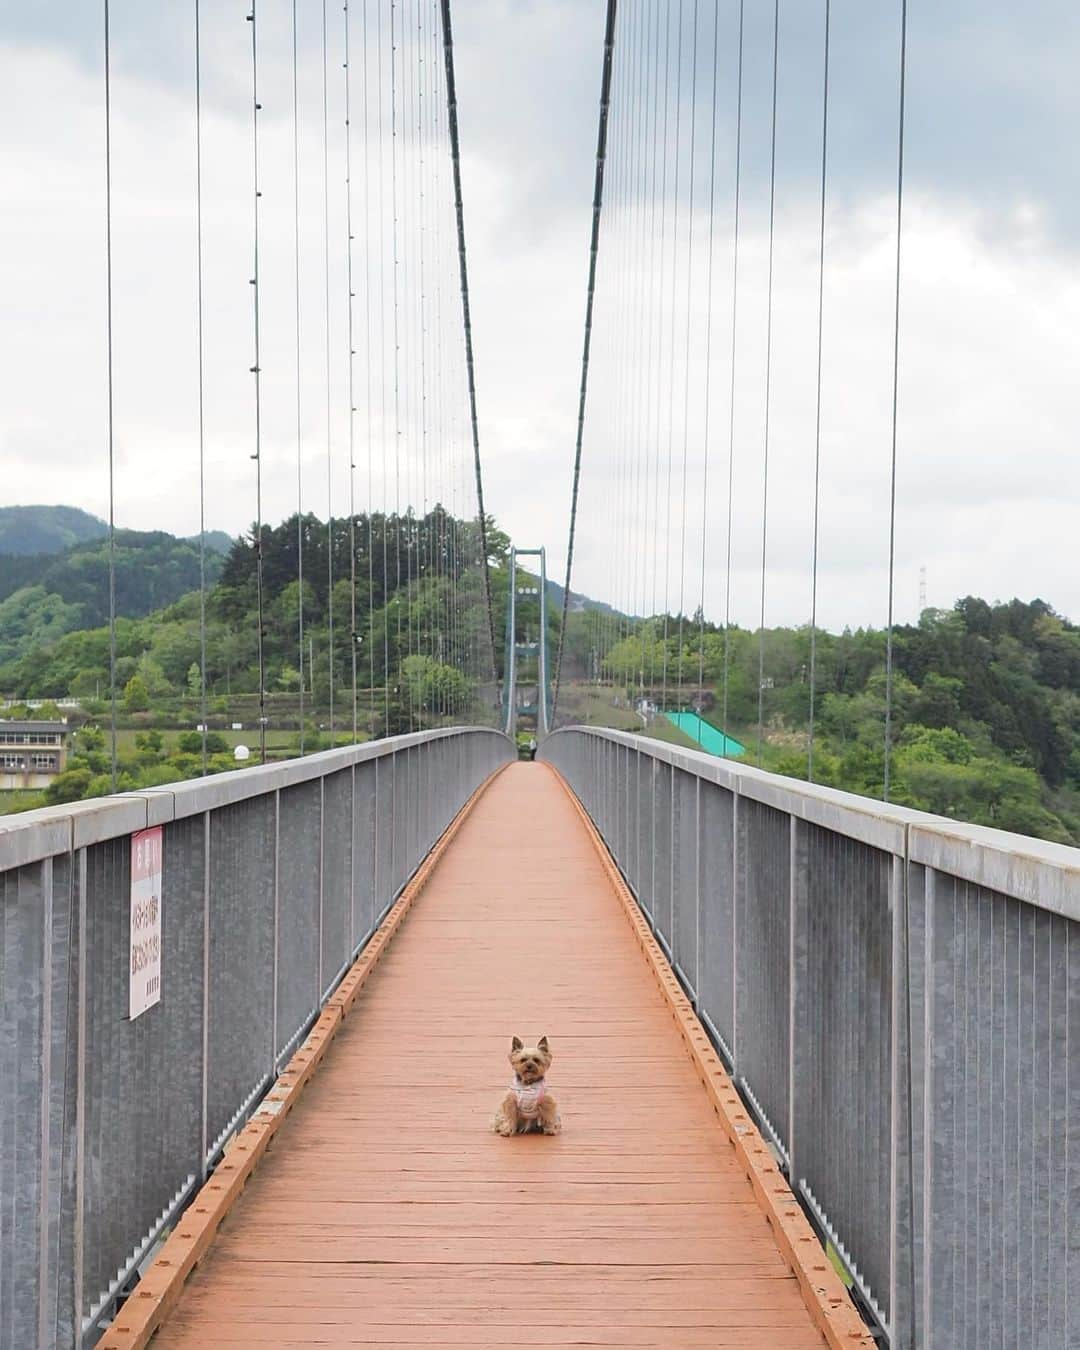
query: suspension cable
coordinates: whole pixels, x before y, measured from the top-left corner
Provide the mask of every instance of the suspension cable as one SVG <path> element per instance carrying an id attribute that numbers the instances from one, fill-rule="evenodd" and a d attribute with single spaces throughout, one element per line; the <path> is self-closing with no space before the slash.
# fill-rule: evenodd
<path id="1" fill-rule="evenodd" d="M 890 789 L 891 744 L 893 689 L 895 552 L 898 404 L 900 321 L 901 253 L 903 213 L 904 147 L 906 90 L 907 0 L 901 0 L 901 17 L 898 132 L 896 243 L 894 311 L 891 447 L 890 466 L 890 510 L 888 574 L 888 610 L 886 676 L 885 740 L 883 775 L 883 800 L 888 801 Z"/>
<path id="2" fill-rule="evenodd" d="M 396 619 L 395 662 L 400 672 L 401 660 L 401 533 L 402 527 L 400 458 L 401 450 L 400 379 L 400 325 L 397 168 L 397 94 L 396 53 L 397 47 L 396 0 L 390 0 L 390 95 L 391 119 L 391 176 L 393 261 L 392 278 L 393 302 L 395 491 L 395 582 L 394 604 Z"/>
<path id="3" fill-rule="evenodd" d="M 325 353 L 326 386 L 325 391 L 327 498 L 327 616 L 329 735 L 331 749 L 335 743 L 334 708 L 334 532 L 332 456 L 330 277 L 329 209 L 328 73 L 327 12 L 326 0 L 322 0 L 321 12 L 323 170 Z"/>
<path id="4" fill-rule="evenodd" d="M 246 17 L 251 26 L 252 82 L 253 237 L 253 274 L 251 281 L 253 292 L 254 363 L 251 369 L 254 379 L 255 448 L 253 456 L 256 468 L 256 516 L 255 535 L 258 663 L 259 691 L 258 698 L 260 741 L 260 763 L 266 763 L 266 712 L 265 705 L 264 612 L 261 435 L 261 348 L 259 246 L 260 193 L 259 184 L 259 123 L 257 33 L 257 0 L 251 0 L 251 11 Z"/>
<path id="5" fill-rule="evenodd" d="M 683 654 L 685 607 L 687 501 L 690 382 L 691 319 L 693 274 L 695 173 L 697 106 L 699 0 L 694 0 L 692 43 L 692 73 L 688 231 L 688 243 L 683 418 L 681 525 L 677 680 L 679 710 L 683 711 L 683 693 L 684 665 Z"/>
<path id="6" fill-rule="evenodd" d="M 305 751 L 305 714 L 304 695 L 305 671 L 304 648 L 304 588 L 303 555 L 304 531 L 302 454 L 301 308 L 299 133 L 298 56 L 297 0 L 292 0 L 292 67 L 293 123 L 294 291 L 295 329 L 294 339 L 295 357 L 297 539 L 298 620 L 297 627 L 299 686 L 299 752 L 302 757 Z"/>
<path id="7" fill-rule="evenodd" d="M 578 500 L 590 346 L 602 203 L 608 117 L 613 59 L 617 0 L 607 0 L 607 8 L 597 147 L 587 296 L 569 529 L 561 624 L 555 671 L 554 690 L 552 700 L 552 724 L 557 715 L 570 593 Z M 444 8 L 448 8 L 449 0 L 443 0 Z"/>
<path id="8" fill-rule="evenodd" d="M 656 679 L 657 629 L 657 580 L 659 568 L 659 513 L 660 509 L 661 431 L 663 408 L 662 390 L 664 359 L 664 288 L 667 247 L 668 133 L 670 90 L 670 59 L 672 7 L 669 3 L 665 8 L 665 35 L 663 101 L 663 167 L 660 195 L 660 266 L 654 273 L 656 305 L 656 340 L 655 429 L 653 437 L 652 516 L 651 584 L 648 611 L 650 615 L 649 692 L 655 691 Z"/>
<path id="9" fill-rule="evenodd" d="M 108 480 L 108 594 L 110 669 L 109 673 L 110 695 L 111 786 L 113 792 L 117 791 L 116 594 L 115 537 L 114 378 L 113 319 L 111 91 L 111 45 L 109 0 L 104 0 L 104 92 L 105 146 L 106 305 L 107 438 Z"/>
<path id="10" fill-rule="evenodd" d="M 677 286 L 679 263 L 679 224 L 680 208 L 679 191 L 682 143 L 682 98 L 681 93 L 683 61 L 684 0 L 678 0 L 678 34 L 675 89 L 675 125 L 674 129 L 675 159 L 673 182 L 673 207 L 670 334 L 669 339 L 667 464 L 664 542 L 664 599 L 663 634 L 661 654 L 662 676 L 661 712 L 666 712 L 668 691 L 671 547 L 671 518 L 675 407 L 676 348 Z"/>
<path id="11" fill-rule="evenodd" d="M 703 423 L 703 463 L 699 616 L 698 692 L 699 714 L 698 730 L 700 731 L 701 706 L 703 702 L 705 621 L 704 616 L 708 529 L 708 502 L 712 367 L 711 355 L 713 322 L 714 245 L 718 60 L 719 14 L 714 6 L 714 24 L 712 64 L 709 207 L 709 242 L 706 291 L 707 299 L 705 342 L 705 377 Z"/>
<path id="12" fill-rule="evenodd" d="M 827 173 L 831 0 L 825 0 L 822 106 L 822 143 L 819 238 L 816 390 L 814 474 L 812 531 L 809 698 L 807 778 L 811 782 L 815 781 L 813 760 L 815 733 L 817 657 L 817 612 L 820 502 L 822 384 L 825 242 Z"/>
<path id="13" fill-rule="evenodd" d="M 388 606 L 389 550 L 388 534 L 389 514 L 389 479 L 387 449 L 388 406 L 387 399 L 387 367 L 386 278 L 385 274 L 386 252 L 386 223 L 385 200 L 386 175 L 385 156 L 385 119 L 386 103 L 384 83 L 383 38 L 383 15 L 385 6 L 376 0 L 377 24 L 377 60 L 379 167 L 380 315 L 381 453 L 382 497 L 383 501 L 381 562 L 382 569 L 383 645 L 383 735 L 390 734 L 390 639 Z"/>
<path id="14" fill-rule="evenodd" d="M 745 0 L 740 0 L 739 12 L 736 137 L 732 278 L 731 356 L 726 542 L 725 609 L 723 655 L 722 728 L 725 739 L 725 755 L 729 738 L 728 724 L 730 656 L 732 537 L 735 446 L 735 396 L 736 392 L 739 240 L 741 185 L 744 43 L 745 25 Z"/>
<path id="15" fill-rule="evenodd" d="M 372 620 L 375 608 L 374 599 L 375 546 L 374 537 L 373 431 L 371 265 L 372 246 L 371 215 L 369 110 L 370 98 L 368 14 L 368 0 L 362 0 L 364 121 L 363 126 L 364 156 L 364 231 L 365 311 L 366 446 L 367 490 L 367 532 L 368 606 L 367 627 L 368 651 L 368 731 L 374 736 L 375 647 Z"/>
<path id="16" fill-rule="evenodd" d="M 764 416 L 760 609 L 758 635 L 758 702 L 757 763 L 761 767 L 764 741 L 764 696 L 765 628 L 770 428 L 773 336 L 773 303 L 777 116 L 779 36 L 779 0 L 774 0 L 774 25 L 771 126 L 769 229 L 767 297 L 765 393 Z"/>
<path id="17" fill-rule="evenodd" d="M 349 501 L 350 593 L 350 653 L 352 720 L 352 742 L 356 744 L 358 732 L 357 674 L 356 535 L 355 472 L 355 377 L 353 255 L 351 128 L 350 27 L 348 0 L 343 1 L 344 22 L 345 164 L 346 213 L 347 340 L 348 354 L 348 378 L 347 382 L 348 414 Z"/>
<path id="18" fill-rule="evenodd" d="M 204 325 L 202 170 L 201 28 L 200 0 L 194 0 L 195 120 L 196 256 L 196 346 L 197 368 L 199 524 L 199 576 L 200 701 L 201 753 L 201 774 L 207 775 L 207 663 L 205 466 Z"/>
<path id="19" fill-rule="evenodd" d="M 480 539 L 483 556 L 482 563 L 484 590 L 488 616 L 492 678 L 496 679 L 495 658 L 496 642 L 489 562 L 490 553 L 484 499 L 476 404 L 475 374 L 461 183 L 459 138 L 450 0 L 441 0 L 442 29 L 448 121 L 452 167 L 465 343 L 465 356 Z M 616 0 L 609 0 L 612 9 Z"/>

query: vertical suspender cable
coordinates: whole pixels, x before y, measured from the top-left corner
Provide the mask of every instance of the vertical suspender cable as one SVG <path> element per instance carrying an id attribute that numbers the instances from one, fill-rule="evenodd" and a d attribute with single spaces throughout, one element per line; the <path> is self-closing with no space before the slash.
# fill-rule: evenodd
<path id="1" fill-rule="evenodd" d="M 659 517 L 660 497 L 662 398 L 664 347 L 664 288 L 667 241 L 668 133 L 670 82 L 670 62 L 672 5 L 668 4 L 666 10 L 664 65 L 663 163 L 660 210 L 660 265 L 655 277 L 656 311 L 656 421 L 655 426 L 652 489 L 652 531 L 650 615 L 650 667 L 649 680 L 650 692 L 655 691 L 657 636 L 657 584 L 659 549 Z"/>
<path id="2" fill-rule="evenodd" d="M 817 616 L 820 490 L 824 280 L 828 129 L 831 0 L 825 0 L 822 113 L 822 141 L 819 240 L 815 436 L 811 571 L 810 653 L 807 778 L 814 782 L 814 762 L 817 661 Z"/>
<path id="3" fill-rule="evenodd" d="M 368 707 L 369 733 L 374 734 L 375 646 L 373 637 L 375 546 L 373 533 L 374 525 L 372 363 L 371 257 L 372 253 L 371 229 L 369 104 L 370 100 L 368 0 L 362 0 L 364 69 L 363 87 L 364 109 L 363 133 L 364 149 L 364 230 L 365 310 L 365 341 L 367 497 L 366 530 L 367 537 L 368 599 L 367 633 L 368 641 Z"/>
<path id="4" fill-rule="evenodd" d="M 682 103 L 681 92 L 683 55 L 684 3 L 678 0 L 678 34 L 675 91 L 675 125 L 674 132 L 675 162 L 673 184 L 672 262 L 670 300 L 671 308 L 669 346 L 667 466 L 664 543 L 664 609 L 661 659 L 662 667 L 662 692 L 660 706 L 662 712 L 667 709 L 668 682 L 671 540 L 671 506 L 675 400 L 674 396 L 676 367 L 675 338 L 677 309 L 676 300 L 679 259 L 679 226 L 680 204 L 679 196 L 682 132 Z"/>
<path id="5" fill-rule="evenodd" d="M 195 148 L 196 225 L 196 325 L 199 493 L 199 548 L 200 602 L 199 606 L 201 770 L 204 777 L 207 772 L 207 662 L 205 472 L 204 334 L 203 237 L 202 185 L 201 73 L 201 49 L 200 0 L 194 0 L 195 116 L 196 127 Z"/>
<path id="6" fill-rule="evenodd" d="M 613 58 L 617 0 L 608 0 L 607 5 L 597 147 L 587 296 L 570 517 L 561 624 L 555 670 L 554 690 L 552 700 L 552 726 L 557 714 L 569 603 L 580 476 L 590 346 L 602 203 L 607 130 Z M 450 0 L 443 0 L 445 8 Z"/>
<path id="7" fill-rule="evenodd" d="M 703 424 L 703 460 L 699 613 L 698 696 L 699 707 L 703 700 L 704 668 L 704 617 L 708 527 L 708 501 L 712 372 L 711 354 L 713 318 L 714 241 L 716 160 L 716 148 L 719 10 L 714 6 L 714 28 L 712 62 L 709 206 L 709 241 L 706 291 L 707 303 L 705 339 L 705 378 Z"/>
<path id="8" fill-rule="evenodd" d="M 765 396 L 764 417 L 760 607 L 758 635 L 758 702 L 757 763 L 761 766 L 764 740 L 764 679 L 768 504 L 772 355 L 776 160 L 779 29 L 779 0 L 774 0 L 774 28 L 771 127 L 769 233 L 768 256 L 766 346 Z"/>
<path id="9" fill-rule="evenodd" d="M 302 757 L 305 750 L 305 717 L 304 696 L 305 670 L 304 647 L 304 585 L 303 562 L 304 527 L 302 465 L 302 398 L 301 375 L 300 227 L 298 57 L 297 0 L 292 0 L 292 75 L 293 99 L 294 248 L 295 372 L 296 440 L 298 621 L 297 628 L 299 684 L 299 752 Z"/>
<path id="10" fill-rule="evenodd" d="M 692 44 L 692 71 L 690 152 L 686 313 L 682 466 L 682 487 L 677 681 L 679 709 L 683 710 L 683 688 L 684 668 L 683 653 L 685 597 L 687 500 L 690 379 L 691 320 L 693 269 L 695 173 L 697 98 L 699 2 L 694 0 Z"/>
<path id="11" fill-rule="evenodd" d="M 105 203 L 106 247 L 106 357 L 107 391 L 108 524 L 108 607 L 109 613 L 111 786 L 114 793 L 117 788 L 117 708 L 116 673 L 115 503 L 114 402 L 112 226 L 111 70 L 110 0 L 104 0 Z"/>
<path id="12" fill-rule="evenodd" d="M 397 183 L 397 147 L 396 0 L 390 0 L 390 73 L 392 240 L 393 250 L 392 277 L 393 306 L 395 491 L 394 535 L 395 539 L 395 581 L 394 604 L 396 623 L 395 662 L 400 670 L 401 660 L 401 535 L 402 525 L 400 456 L 401 452 L 399 282 Z"/>
<path id="13" fill-rule="evenodd" d="M 889 801 L 890 787 L 894 646 L 893 640 L 894 618 L 895 545 L 899 360 L 901 259 L 903 206 L 904 145 L 906 88 L 907 0 L 901 0 L 901 20 L 898 133 L 896 242 L 891 445 L 890 468 L 890 514 L 889 535 L 885 734 L 883 777 L 883 799 Z"/>
<path id="14" fill-rule="evenodd" d="M 254 364 L 250 371 L 254 376 L 255 448 L 253 456 L 256 468 L 256 513 L 255 536 L 257 607 L 257 631 L 259 692 L 258 697 L 260 740 L 260 763 L 266 763 L 266 717 L 265 698 L 263 548 L 261 453 L 261 337 L 259 291 L 259 202 L 261 194 L 259 187 L 259 117 L 256 0 L 252 0 L 251 12 L 246 16 L 251 25 L 252 78 L 253 232 L 253 276 Z"/>
<path id="15" fill-rule="evenodd" d="M 410 71 L 406 55 L 409 49 L 408 0 L 401 0 L 400 27 L 398 33 L 401 56 L 401 163 L 403 191 L 400 196 L 401 248 L 399 259 L 401 271 L 401 332 L 404 378 L 401 394 L 403 407 L 404 495 L 402 506 L 402 528 L 404 536 L 406 614 L 405 618 L 406 652 L 410 658 L 413 654 L 413 627 L 416 609 L 412 559 L 414 524 L 412 488 L 412 458 L 414 423 L 411 406 L 414 384 L 411 368 L 413 354 L 411 340 L 411 291 L 412 271 L 410 263 L 411 229 L 410 133 L 412 129 L 409 108 Z M 402 686 L 408 697 L 410 731 L 418 730 L 417 707 L 412 685 L 408 681 Z"/>
<path id="16" fill-rule="evenodd" d="M 723 650 L 722 729 L 727 753 L 729 697 L 733 500 L 735 449 L 735 406 L 736 398 L 739 238 L 741 186 L 743 83 L 745 16 L 745 0 L 740 0 L 739 13 L 736 136 L 731 326 L 731 369 L 729 415 L 728 477 L 727 502 L 724 635 Z"/>
<path id="17" fill-rule="evenodd" d="M 388 736 L 390 729 L 390 692 L 389 669 L 390 664 L 389 613 L 389 554 L 388 535 L 389 513 L 389 480 L 386 442 L 387 426 L 386 318 L 385 233 L 385 96 L 383 76 L 383 18 L 384 6 L 381 0 L 375 0 L 377 16 L 377 68 L 379 160 L 379 231 L 380 283 L 379 287 L 381 435 L 382 521 L 381 561 L 383 622 L 383 734 Z"/>
<path id="18" fill-rule="evenodd" d="M 476 404 L 475 376 L 462 197 L 459 141 L 450 0 L 441 0 L 442 35 L 445 69 L 448 124 L 451 152 L 465 344 L 465 358 L 474 467 L 485 601 L 488 613 L 488 636 L 491 646 L 490 669 L 492 680 L 496 678 L 495 662 L 496 640 L 489 563 L 490 556 L 484 500 Z"/>
<path id="19" fill-rule="evenodd" d="M 418 593 L 424 597 L 425 604 L 417 606 L 418 652 L 423 644 L 422 625 L 425 613 L 434 616 L 435 611 L 427 606 L 427 585 L 420 589 L 422 581 L 430 580 L 430 539 L 427 471 L 428 435 L 428 402 L 427 391 L 428 369 L 426 340 L 427 282 L 425 263 L 426 236 L 425 151 L 424 105 L 425 81 L 422 11 L 418 1 L 417 8 L 417 85 L 416 108 L 419 201 L 418 261 L 419 299 L 418 341 L 420 364 L 419 406 L 420 458 L 420 502 L 417 567 Z M 433 662 L 436 658 L 435 639 L 436 623 L 429 617 L 429 654 Z M 428 713 L 436 710 L 429 706 Z"/>
<path id="20" fill-rule="evenodd" d="M 330 280 L 329 213 L 328 98 L 328 61 L 326 0 L 322 0 L 321 13 L 322 24 L 321 37 L 322 67 L 324 259 L 325 349 L 326 384 L 325 397 L 327 485 L 327 601 L 328 629 L 327 633 L 328 669 L 329 734 L 331 748 L 335 742 L 334 711 L 334 535 L 332 457 Z"/>
<path id="21" fill-rule="evenodd" d="M 350 29 L 348 0 L 344 4 L 345 149 L 347 305 L 349 498 L 350 591 L 350 658 L 352 705 L 352 742 L 356 742 L 358 734 L 357 670 L 356 548 L 355 463 L 355 382 L 352 203 L 350 47 L 349 43 Z"/>

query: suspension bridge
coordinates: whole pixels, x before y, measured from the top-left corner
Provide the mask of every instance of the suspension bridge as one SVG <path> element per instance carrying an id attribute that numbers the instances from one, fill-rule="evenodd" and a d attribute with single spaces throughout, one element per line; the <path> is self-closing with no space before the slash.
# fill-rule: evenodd
<path id="1" fill-rule="evenodd" d="M 0 1347 L 545 1345 L 928 1348 L 1080 1345 L 1079 1135 L 1080 851 L 890 802 L 899 680 L 894 657 L 908 33 L 906 0 L 890 5 L 872 50 L 875 81 L 846 84 L 866 32 L 843 4 L 609 0 L 604 9 L 593 203 L 565 573 L 553 586 L 545 546 L 501 542 L 485 506 L 458 109 L 450 0 L 190 6 L 191 29 L 160 35 L 188 74 L 190 285 L 154 299 L 160 322 L 189 304 L 195 315 L 180 394 L 144 362 L 140 290 L 137 115 L 147 52 L 134 11 L 105 0 L 101 37 L 105 312 L 101 417 L 108 504 L 103 793 L 0 818 Z M 872 174 L 888 184 L 879 285 L 886 336 L 856 333 L 876 355 L 873 571 L 883 584 L 878 796 L 816 783 L 815 725 L 824 699 L 817 647 L 831 525 L 828 464 L 838 387 L 829 362 L 830 242 L 837 79 L 846 113 L 876 117 Z M 184 781 L 129 782 L 122 722 L 139 656 L 117 597 L 115 512 L 125 488 L 123 444 L 146 384 L 189 456 L 199 515 L 200 590 L 185 609 L 201 755 Z M 791 532 L 769 512 L 798 459 L 807 598 L 805 776 L 796 780 L 762 768 L 771 704 L 765 636 L 778 547 Z M 548 1036 L 562 1132 L 499 1138 L 489 1124 L 507 1083 L 510 1038 Z M 256 764 L 221 772 L 210 741 L 227 641 L 246 652 Z M 254 518 L 216 588 L 207 581 L 207 509 L 242 490 Z M 758 629 L 753 713 L 737 718 L 736 617 L 749 576 Z M 814 184 L 807 219 L 784 216 L 783 190 Z M 275 758 L 272 737 L 287 726 L 299 752 Z M 269 498 L 293 512 L 279 530 L 265 521 Z M 518 735 L 537 740 L 536 763 L 519 759 Z M 784 284 L 811 296 L 797 314 Z"/>

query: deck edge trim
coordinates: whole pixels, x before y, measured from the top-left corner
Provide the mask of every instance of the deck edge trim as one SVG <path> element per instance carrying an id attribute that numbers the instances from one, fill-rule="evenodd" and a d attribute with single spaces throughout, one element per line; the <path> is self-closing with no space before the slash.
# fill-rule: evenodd
<path id="1" fill-rule="evenodd" d="M 876 1343 L 829 1260 L 817 1236 L 744 1105 L 640 907 L 591 817 L 563 775 L 549 762 L 543 766 L 554 775 L 580 817 L 643 954 L 665 998 L 687 1050 L 723 1128 L 733 1146 L 779 1249 L 797 1279 L 806 1308 L 832 1350 L 874 1350 Z"/>
<path id="2" fill-rule="evenodd" d="M 318 1067 L 368 979 L 446 851 L 475 805 L 508 764 L 501 764 L 475 789 L 423 860 L 329 1000 L 304 1042 L 300 1045 L 219 1164 L 177 1220 L 174 1229 L 96 1346 L 101 1350 L 143 1350 L 181 1297 L 186 1281 L 214 1241 L 217 1231 Z"/>

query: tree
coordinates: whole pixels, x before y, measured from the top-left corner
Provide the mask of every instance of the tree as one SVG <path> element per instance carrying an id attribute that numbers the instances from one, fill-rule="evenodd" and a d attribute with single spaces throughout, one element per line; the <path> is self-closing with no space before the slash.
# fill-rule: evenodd
<path id="1" fill-rule="evenodd" d="M 123 701 L 125 709 L 129 712 L 147 711 L 150 707 L 150 695 L 144 679 L 138 674 L 134 674 L 124 687 Z"/>
<path id="2" fill-rule="evenodd" d="M 141 677 L 148 692 L 151 696 L 164 694 L 172 691 L 172 686 L 165 673 L 164 669 L 151 655 L 148 650 L 139 657 L 137 664 L 137 674 Z"/>
<path id="3" fill-rule="evenodd" d="M 105 743 L 105 733 L 96 725 L 88 722 L 76 733 L 75 742 L 80 752 L 96 752 L 104 749 Z"/>
<path id="4" fill-rule="evenodd" d="M 160 757 L 164 743 L 162 732 L 155 730 L 147 730 L 136 733 L 135 740 L 136 749 L 140 763 L 154 763 Z"/>

